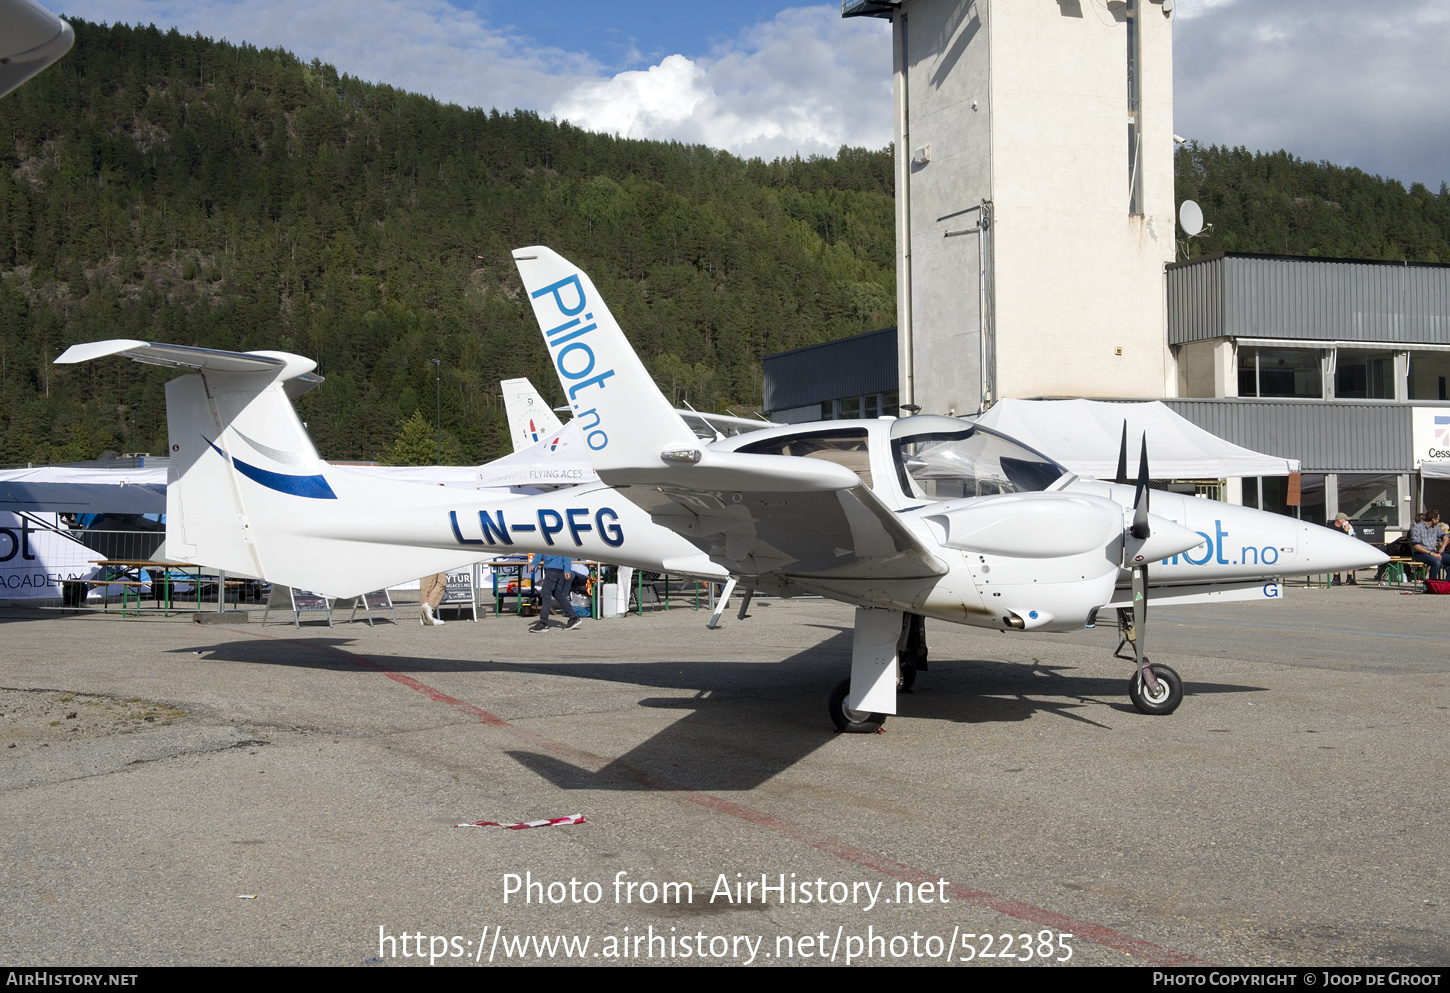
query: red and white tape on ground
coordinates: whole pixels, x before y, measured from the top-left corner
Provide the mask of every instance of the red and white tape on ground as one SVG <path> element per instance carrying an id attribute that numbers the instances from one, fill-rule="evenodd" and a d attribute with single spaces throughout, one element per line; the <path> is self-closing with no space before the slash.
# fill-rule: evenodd
<path id="1" fill-rule="evenodd" d="M 570 816 L 525 822 L 511 823 L 504 823 L 484 821 L 456 824 L 455 827 L 481 827 L 494 826 L 512 830 L 586 823 L 581 813 Z"/>

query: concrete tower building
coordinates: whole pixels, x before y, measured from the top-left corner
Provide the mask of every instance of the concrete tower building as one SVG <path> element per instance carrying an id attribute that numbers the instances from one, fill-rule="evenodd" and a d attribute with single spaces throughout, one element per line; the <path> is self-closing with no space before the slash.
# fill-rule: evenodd
<path id="1" fill-rule="evenodd" d="M 893 23 L 898 271 L 898 357 L 901 402 L 932 413 L 974 413 L 1003 397 L 1072 396 L 1161 397 L 1176 393 L 1177 377 L 1167 342 L 1164 266 L 1175 259 L 1173 180 L 1171 0 L 844 0 L 843 16 L 883 16 Z"/>

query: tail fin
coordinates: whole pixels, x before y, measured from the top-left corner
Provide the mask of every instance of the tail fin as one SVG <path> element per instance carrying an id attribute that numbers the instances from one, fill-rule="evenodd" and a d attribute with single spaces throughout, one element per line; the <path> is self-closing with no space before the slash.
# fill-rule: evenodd
<path id="1" fill-rule="evenodd" d="M 590 452 L 591 461 L 602 479 L 609 483 L 612 471 L 662 466 L 661 452 L 698 449 L 700 442 L 656 386 L 588 276 L 577 267 L 546 247 L 529 247 L 513 253 L 564 391 Z"/>
<path id="2" fill-rule="evenodd" d="M 166 389 L 171 464 L 167 481 L 167 553 L 172 559 L 337 596 L 353 595 L 458 566 L 478 557 L 456 547 L 422 547 L 372 540 L 378 520 L 448 502 L 447 493 L 434 486 L 372 478 L 334 468 L 322 460 L 289 400 L 321 382 L 310 359 L 281 352 L 238 353 L 128 340 L 75 345 L 55 361 L 68 364 L 117 354 L 145 363 L 198 370 L 168 382 Z"/>
<path id="3" fill-rule="evenodd" d="M 503 380 L 501 384 L 514 452 L 520 452 L 532 446 L 562 426 L 559 419 L 527 378 Z"/>

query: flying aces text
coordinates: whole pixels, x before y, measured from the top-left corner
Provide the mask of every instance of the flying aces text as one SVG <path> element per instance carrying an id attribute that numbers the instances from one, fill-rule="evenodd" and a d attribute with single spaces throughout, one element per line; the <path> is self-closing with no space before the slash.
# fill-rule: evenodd
<path id="1" fill-rule="evenodd" d="M 532 521 L 508 523 L 504 511 L 479 511 L 477 515 L 479 537 L 464 537 L 464 527 L 472 528 L 465 511 L 465 524 L 461 527 L 457 511 L 449 511 L 452 531 L 459 545 L 513 545 L 513 534 L 539 535 L 550 546 L 563 542 L 565 533 L 576 548 L 584 545 L 582 535 L 596 533 L 606 546 L 618 549 L 624 542 L 623 529 L 618 523 L 618 515 L 612 508 L 602 507 L 593 511 L 587 508 L 575 507 L 561 511 L 545 508 L 538 509 Z M 561 536 L 558 543 L 555 539 L 556 535 Z"/>

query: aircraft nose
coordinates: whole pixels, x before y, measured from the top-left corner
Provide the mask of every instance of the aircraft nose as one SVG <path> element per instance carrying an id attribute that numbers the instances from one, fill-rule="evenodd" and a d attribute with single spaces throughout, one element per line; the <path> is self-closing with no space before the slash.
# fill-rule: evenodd
<path id="1" fill-rule="evenodd" d="M 1388 561 L 1388 555 L 1371 545 L 1334 529 L 1305 524 L 1302 535 L 1302 548 L 1303 568 L 1316 573 L 1341 572 L 1362 568 L 1374 567 Z"/>

